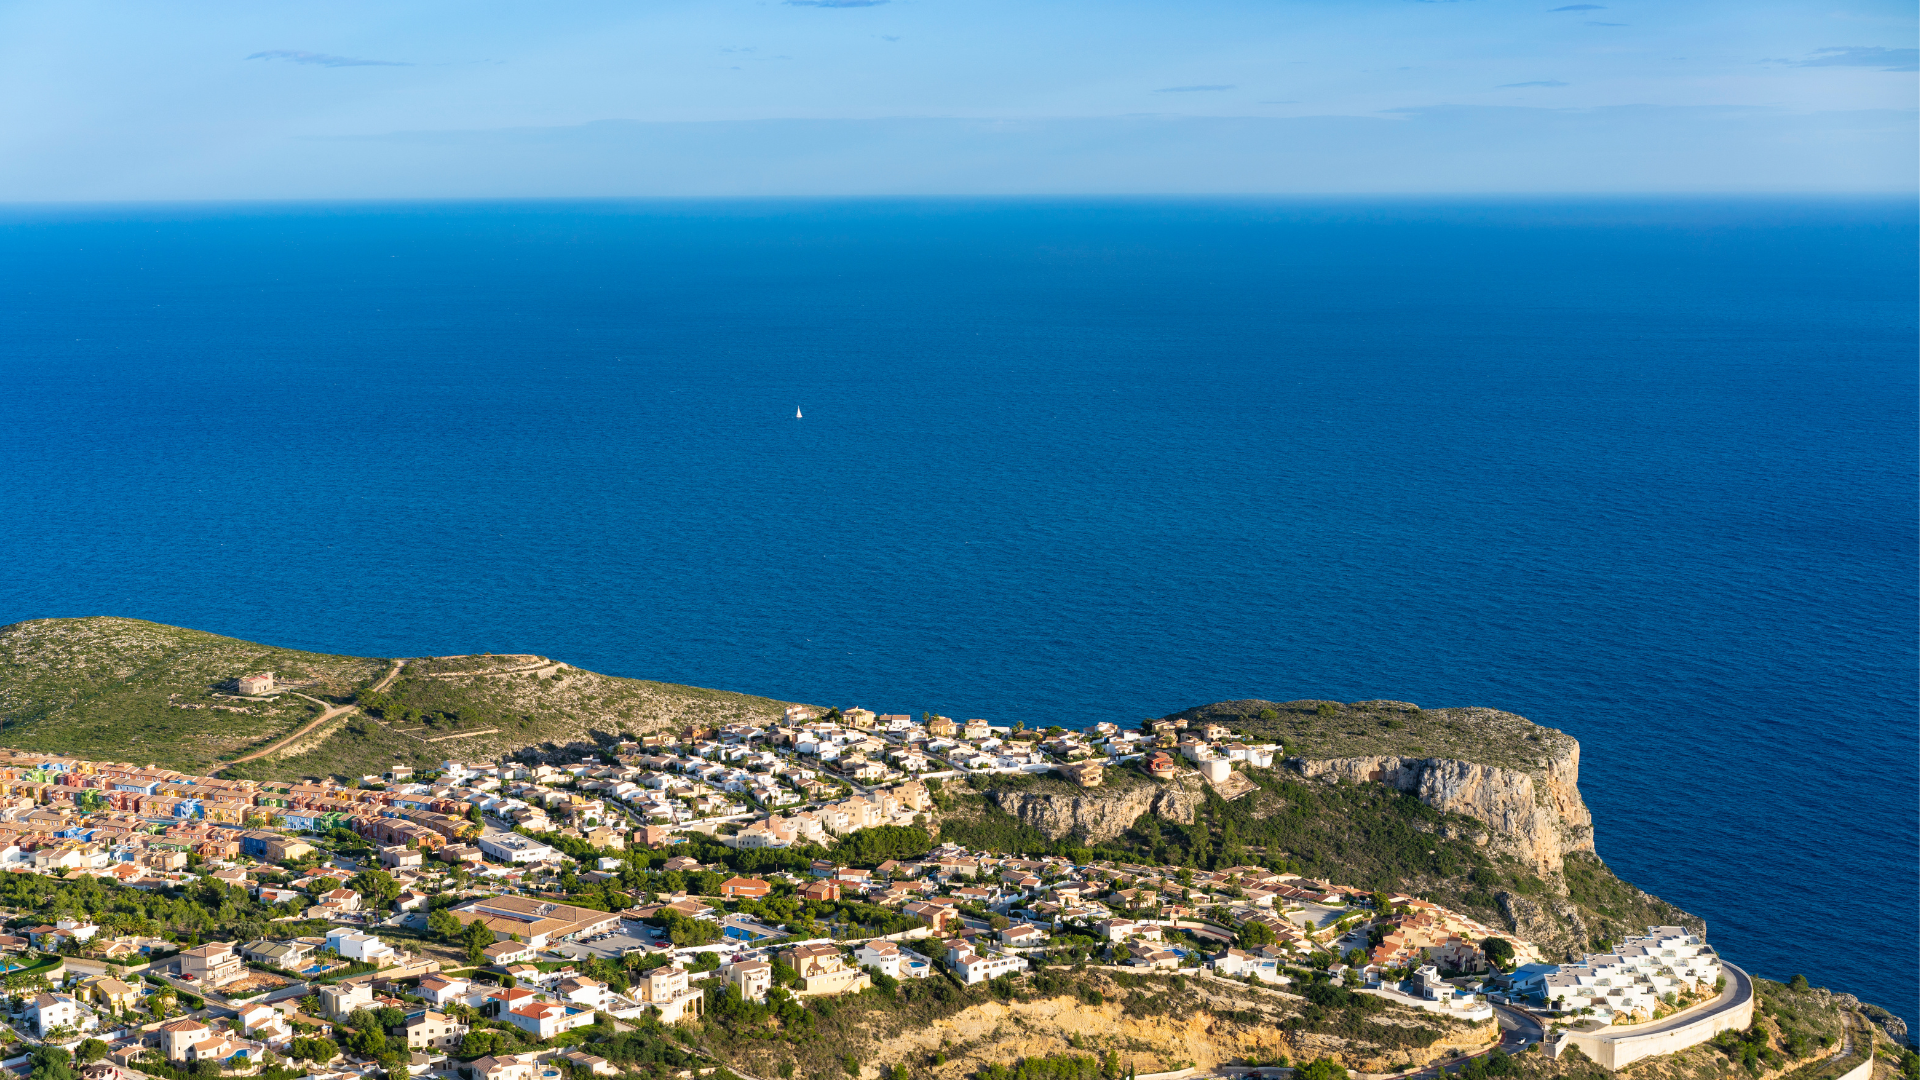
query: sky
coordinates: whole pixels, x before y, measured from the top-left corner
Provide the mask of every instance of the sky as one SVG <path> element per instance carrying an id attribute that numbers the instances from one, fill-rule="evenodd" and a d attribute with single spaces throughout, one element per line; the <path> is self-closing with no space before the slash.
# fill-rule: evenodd
<path id="1" fill-rule="evenodd" d="M 1914 192 L 1916 185 L 1916 10 L 1911 0 L 1611 0 L 1571 3 L 1554 0 L 1203 0 L 1196 2 L 938 0 L 589 0 L 338 3 L 0 0 L 0 201 L 719 195 L 1605 192 Z"/>

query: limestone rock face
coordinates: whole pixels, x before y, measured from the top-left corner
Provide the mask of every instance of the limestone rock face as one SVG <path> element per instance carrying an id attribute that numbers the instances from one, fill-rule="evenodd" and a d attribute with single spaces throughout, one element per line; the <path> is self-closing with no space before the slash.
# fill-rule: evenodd
<path id="1" fill-rule="evenodd" d="M 1453 759 L 1380 756 L 1316 760 L 1292 758 L 1286 764 L 1308 779 L 1379 782 L 1414 795 L 1435 809 L 1464 815 L 1484 823 L 1499 845 L 1531 863 L 1539 874 L 1559 873 L 1566 853 L 1594 850 L 1592 819 L 1578 792 L 1579 747 L 1571 740 L 1547 757 L 1537 771 L 1502 768 Z"/>
<path id="2" fill-rule="evenodd" d="M 1589 941 L 1590 931 L 1576 906 L 1563 897 L 1551 896 L 1538 900 L 1503 891 L 1496 895 L 1496 902 L 1516 934 L 1539 945 L 1550 954 L 1557 952 L 1567 961 L 1575 960 Z"/>
<path id="3" fill-rule="evenodd" d="M 1204 799 L 1203 781 L 1196 775 L 1184 775 L 1167 782 L 1140 786 L 1121 791 L 1091 791 L 1087 794 L 1074 796 L 995 789 L 986 795 L 1001 810 L 1054 840 L 1074 836 L 1088 843 L 1101 843 L 1122 835 L 1143 813 L 1181 824 L 1192 824 Z"/>

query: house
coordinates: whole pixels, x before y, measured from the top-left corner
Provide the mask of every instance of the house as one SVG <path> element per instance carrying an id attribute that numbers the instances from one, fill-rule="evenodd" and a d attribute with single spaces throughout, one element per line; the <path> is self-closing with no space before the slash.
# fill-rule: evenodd
<path id="1" fill-rule="evenodd" d="M 1058 767 L 1056 771 L 1063 777 L 1083 787 L 1088 788 L 1099 786 L 1104 780 L 1104 764 L 1096 760 L 1088 760 Z"/>
<path id="2" fill-rule="evenodd" d="M 798 996 L 818 996 L 857 992 L 872 986 L 871 976 L 856 967 L 849 967 L 837 946 L 821 943 L 795 946 L 780 953 L 780 959 L 797 973 L 802 981 Z"/>
<path id="3" fill-rule="evenodd" d="M 1280 973 L 1278 959 L 1237 948 L 1228 948 L 1211 958 L 1211 965 L 1217 974 L 1228 977 L 1242 977 L 1250 975 L 1264 982 L 1285 985 L 1292 980 Z"/>
<path id="4" fill-rule="evenodd" d="M 159 1030 L 163 1055 L 170 1061 L 194 1061 L 193 1046 L 212 1036 L 212 1029 L 203 1022 L 188 1018 L 183 1018 L 160 1025 Z"/>
<path id="5" fill-rule="evenodd" d="M 947 942 L 947 964 L 962 983 L 969 985 L 985 982 L 1000 976 L 1024 970 L 1029 966 L 1026 958 L 997 953 L 981 954 L 965 941 L 955 939 Z"/>
<path id="6" fill-rule="evenodd" d="M 275 689 L 275 681 L 272 672 L 247 675 L 241 677 L 237 680 L 238 692 L 244 695 L 252 696 L 270 693 Z"/>
<path id="7" fill-rule="evenodd" d="M 544 1041 L 567 1031 L 594 1023 L 595 1017 L 592 1009 L 550 1002 L 531 1000 L 506 1012 L 501 1018 Z"/>
<path id="8" fill-rule="evenodd" d="M 1003 945 L 1019 947 L 1029 947 L 1041 944 L 1046 940 L 1047 935 L 1039 928 L 1030 924 L 1016 924 L 998 932 L 998 936 Z"/>
<path id="9" fill-rule="evenodd" d="M 1223 757 L 1202 759 L 1198 764 L 1199 771 L 1204 779 L 1211 783 L 1221 783 L 1227 780 L 1232 774 L 1232 760 Z"/>
<path id="10" fill-rule="evenodd" d="M 421 979 L 417 989 L 418 994 L 436 1006 L 444 1006 L 463 1001 L 471 994 L 471 982 L 464 978 L 435 974 L 430 974 Z"/>
<path id="11" fill-rule="evenodd" d="M 688 971 L 677 966 L 656 968 L 640 979 L 635 988 L 638 999 L 657 1009 L 662 1023 L 671 1024 L 701 1016 L 704 997 L 704 990 L 689 985 Z"/>
<path id="12" fill-rule="evenodd" d="M 260 938 L 241 947 L 241 955 L 248 961 L 291 971 L 297 970 L 307 962 L 314 950 L 313 945 L 297 940 L 278 942 Z"/>
<path id="13" fill-rule="evenodd" d="M 593 1075 L 609 1076 L 618 1075 L 620 1070 L 606 1059 L 589 1054 L 579 1050 L 574 1050 L 558 1056 L 555 1060 L 566 1063 L 577 1071 L 583 1071 Z"/>
<path id="14" fill-rule="evenodd" d="M 623 850 L 625 845 L 625 837 L 619 830 L 604 825 L 587 830 L 583 835 L 584 839 L 594 847 L 607 850 Z"/>
<path id="15" fill-rule="evenodd" d="M 256 1003 L 239 1008 L 235 1018 L 236 1030 L 257 1041 L 276 1043 L 291 1037 L 292 1028 L 286 1016 L 272 1006 L 264 1003 Z"/>
<path id="16" fill-rule="evenodd" d="M 722 883 L 721 888 L 722 896 L 728 899 L 753 899 L 766 897 L 771 892 L 771 884 L 765 881 L 751 878 L 733 877 Z"/>
<path id="17" fill-rule="evenodd" d="M 319 993 L 325 1018 L 335 1020 L 344 1019 L 356 1009 L 371 1007 L 374 1003 L 374 995 L 371 985 L 365 982 L 348 984 L 344 983 L 321 987 Z"/>
<path id="18" fill-rule="evenodd" d="M 497 942 L 483 950 L 483 959 L 488 965 L 499 966 L 531 959 L 537 954 L 538 950 L 532 946 L 522 943 L 509 940 Z"/>
<path id="19" fill-rule="evenodd" d="M 533 1080 L 538 1071 L 534 1053 L 523 1055 L 486 1056 L 475 1060 L 464 1067 L 463 1072 L 469 1072 L 475 1080 Z"/>
<path id="20" fill-rule="evenodd" d="M 727 984 L 734 987 L 743 999 L 764 1003 L 767 992 L 772 986 L 772 965 L 764 961 L 737 960 L 725 967 L 724 974 Z"/>
<path id="21" fill-rule="evenodd" d="M 800 890 L 800 895 L 803 899 L 813 901 L 837 901 L 841 899 L 841 883 L 830 879 L 811 882 Z"/>
<path id="22" fill-rule="evenodd" d="M 36 1034 L 45 1039 L 55 1029 L 65 1027 L 77 1031 L 93 1026 L 94 1017 L 72 996 L 62 993 L 40 992 L 28 1002 L 26 1017 Z"/>
<path id="23" fill-rule="evenodd" d="M 397 954 L 392 948 L 373 934 L 344 928 L 333 928 L 326 936 L 327 947 L 332 948 L 344 958 L 370 963 L 379 966 L 388 966 L 397 961 Z"/>
<path id="24" fill-rule="evenodd" d="M 1170 950 L 1155 947 L 1149 944 L 1131 944 L 1127 946 L 1126 955 L 1120 962 L 1129 966 L 1163 969 L 1177 968 L 1180 963 L 1180 956 Z"/>
<path id="25" fill-rule="evenodd" d="M 896 979 L 918 979 L 930 977 L 933 968 L 926 958 L 893 942 L 887 941 L 869 941 L 861 945 L 854 953 L 856 963 Z"/>
<path id="26" fill-rule="evenodd" d="M 135 988 L 120 980 L 104 975 L 96 975 L 82 978 L 75 988 L 75 996 L 94 1003 L 110 1012 L 124 1012 L 132 1009 L 140 1003 L 141 995 Z"/>
<path id="27" fill-rule="evenodd" d="M 440 1012 L 433 1010 L 417 1010 L 408 1014 L 404 1023 L 394 1030 L 395 1034 L 404 1033 L 409 1050 L 431 1049 L 452 1050 L 457 1047 L 468 1031 L 468 1026 Z"/>
<path id="28" fill-rule="evenodd" d="M 486 855 L 510 864 L 564 861 L 564 856 L 554 849 L 517 833 L 491 833 L 482 835 L 478 841 L 479 848 Z M 529 821 L 525 823 L 530 827 L 537 823 Z"/>
<path id="29" fill-rule="evenodd" d="M 202 945 L 179 953 L 179 969 L 182 977 L 195 980 L 209 986 L 218 986 L 239 978 L 244 972 L 244 964 L 232 943 L 221 942 Z"/>
<path id="30" fill-rule="evenodd" d="M 1156 778 L 1167 778 L 1173 776 L 1179 769 L 1172 758 L 1163 752 L 1156 751 L 1147 758 L 1146 767 L 1149 774 Z"/>
<path id="31" fill-rule="evenodd" d="M 384 867 L 390 869 L 422 867 L 425 855 L 417 849 L 410 849 L 402 845 L 381 846 L 378 851 L 379 862 Z"/>
<path id="32" fill-rule="evenodd" d="M 929 901 L 915 901 L 904 905 L 902 909 L 903 913 L 923 920 L 928 923 L 936 933 L 943 933 L 954 923 L 958 921 L 958 909 L 950 904 L 942 904 Z"/>

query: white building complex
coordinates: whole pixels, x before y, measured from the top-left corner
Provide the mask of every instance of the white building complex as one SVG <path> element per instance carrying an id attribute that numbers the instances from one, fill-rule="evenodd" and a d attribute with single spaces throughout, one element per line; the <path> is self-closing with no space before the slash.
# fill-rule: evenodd
<path id="1" fill-rule="evenodd" d="M 1657 1003 L 1666 995 L 1711 989 L 1724 974 L 1718 957 L 1702 938 L 1680 927 L 1658 926 L 1624 941 L 1611 953 L 1587 955 L 1580 963 L 1549 967 L 1543 964 L 1515 982 L 1517 991 L 1542 998 L 1555 1010 L 1593 1009 L 1596 1016 L 1635 1015 L 1651 1019 Z"/>

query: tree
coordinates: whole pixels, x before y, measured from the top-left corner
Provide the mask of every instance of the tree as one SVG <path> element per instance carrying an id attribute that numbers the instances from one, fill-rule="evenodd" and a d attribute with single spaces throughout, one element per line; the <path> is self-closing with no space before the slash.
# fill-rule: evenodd
<path id="1" fill-rule="evenodd" d="M 1509 970 L 1515 955 L 1511 942 L 1504 938 L 1490 936 L 1481 943 L 1482 952 L 1495 967 L 1501 970 Z"/>
<path id="2" fill-rule="evenodd" d="M 485 958 L 485 950 L 495 942 L 493 931 L 479 918 L 467 924 L 464 937 L 469 960 L 476 965 L 481 963 Z"/>
<path id="3" fill-rule="evenodd" d="M 77 1063 L 84 1064 L 100 1060 L 106 1056 L 109 1050 L 108 1044 L 99 1039 L 89 1038 L 81 1043 L 74 1052 L 74 1059 Z"/>
<path id="4" fill-rule="evenodd" d="M 348 885 L 368 900 L 382 907 L 391 905 L 398 897 L 401 890 L 397 881 L 384 870 L 368 869 L 362 871 L 349 880 Z"/>
<path id="5" fill-rule="evenodd" d="M 460 920 L 446 909 L 442 908 L 430 912 L 427 919 L 427 929 L 443 941 L 452 941 L 463 932 L 464 926 Z"/>
<path id="6" fill-rule="evenodd" d="M 43 1045 L 34 1048 L 30 1055 L 30 1080 L 74 1080 L 74 1074 L 70 1066 L 72 1061 L 71 1055 L 64 1049 L 50 1045 Z"/>
<path id="7" fill-rule="evenodd" d="M 1241 948 L 1250 950 L 1272 945 L 1275 939 L 1272 929 L 1264 923 L 1257 921 L 1249 921 L 1241 926 L 1237 937 Z"/>
<path id="8" fill-rule="evenodd" d="M 1810 984 L 1808 979 L 1802 974 L 1796 974 L 1789 980 L 1788 987 L 1795 991 L 1806 991 L 1810 989 Z"/>
<path id="9" fill-rule="evenodd" d="M 1340 1064 L 1325 1058 L 1319 1058 L 1299 1070 L 1297 1080 L 1348 1080 L 1347 1070 Z"/>

